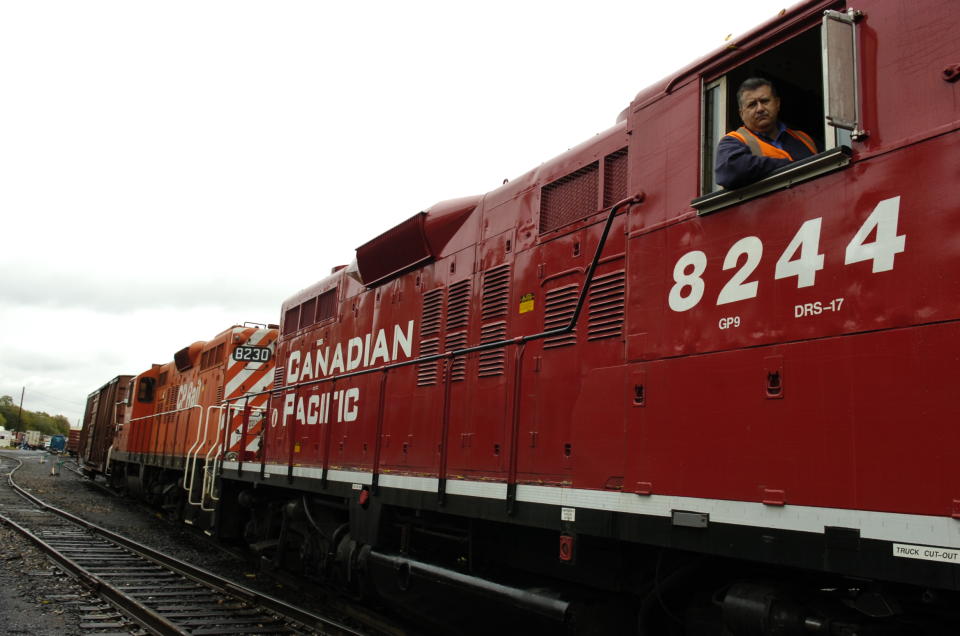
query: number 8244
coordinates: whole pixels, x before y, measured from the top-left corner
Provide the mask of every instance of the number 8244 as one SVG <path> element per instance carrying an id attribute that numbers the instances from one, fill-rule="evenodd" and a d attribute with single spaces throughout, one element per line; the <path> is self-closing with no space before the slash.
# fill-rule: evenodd
<path id="1" fill-rule="evenodd" d="M 846 246 L 844 265 L 872 260 L 872 272 L 876 273 L 893 270 L 895 254 L 904 252 L 906 235 L 897 235 L 900 196 L 880 201 Z M 817 271 L 824 269 L 824 254 L 819 252 L 822 218 L 813 218 L 803 223 L 777 261 L 774 279 L 797 278 L 797 288 L 814 286 Z M 718 294 L 716 304 L 722 305 L 757 297 L 759 282 L 748 280 L 760 263 L 764 246 L 757 236 L 748 236 L 737 241 L 729 249 L 723 261 L 723 271 L 737 269 Z M 707 267 L 707 256 L 703 251 L 693 250 L 680 257 L 673 268 L 673 284 L 668 296 L 669 307 L 677 313 L 693 309 L 703 299 L 707 285 L 702 277 Z M 867 241 L 875 229 L 874 241 Z M 746 258 L 738 268 L 743 254 Z"/>

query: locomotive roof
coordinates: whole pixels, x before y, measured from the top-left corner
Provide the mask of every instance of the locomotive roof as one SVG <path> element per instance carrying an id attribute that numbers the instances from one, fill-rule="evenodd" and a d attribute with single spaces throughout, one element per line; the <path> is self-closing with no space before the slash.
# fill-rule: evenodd
<path id="1" fill-rule="evenodd" d="M 638 93 L 631 104 L 629 110 L 635 111 L 670 94 L 675 88 L 697 78 L 701 75 L 709 75 L 714 68 L 748 57 L 765 47 L 767 43 L 798 26 L 798 22 L 805 21 L 816 8 L 824 9 L 844 5 L 843 0 L 805 0 L 787 9 L 783 9 L 778 15 L 762 23 L 753 29 L 676 72 L 645 88 Z"/>

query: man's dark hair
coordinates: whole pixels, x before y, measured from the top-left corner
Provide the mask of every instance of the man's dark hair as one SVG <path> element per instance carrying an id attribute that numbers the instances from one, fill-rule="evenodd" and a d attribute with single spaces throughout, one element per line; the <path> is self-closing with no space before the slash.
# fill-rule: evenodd
<path id="1" fill-rule="evenodd" d="M 738 106 L 742 106 L 742 96 L 745 92 L 755 90 L 763 86 L 769 86 L 773 97 L 779 97 L 778 92 L 772 82 L 764 78 L 756 77 L 752 77 L 743 81 L 737 91 L 737 96 Z"/>

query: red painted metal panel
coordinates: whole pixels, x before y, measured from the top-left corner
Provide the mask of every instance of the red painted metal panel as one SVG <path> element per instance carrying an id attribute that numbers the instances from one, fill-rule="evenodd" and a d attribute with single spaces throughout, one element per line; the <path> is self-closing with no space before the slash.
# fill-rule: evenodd
<path id="1" fill-rule="evenodd" d="M 960 235 L 960 219 L 950 212 L 960 207 L 960 195 L 950 185 L 956 168 L 941 157 L 957 155 L 960 135 L 953 134 L 934 139 L 928 144 L 855 164 L 846 170 L 703 218 L 693 219 L 630 240 L 631 272 L 629 334 L 646 334 L 630 355 L 635 359 L 649 359 L 895 327 L 956 318 L 960 315 L 960 280 L 943 274 L 960 266 L 960 245 L 948 237 Z M 880 237 L 872 221 L 882 216 Z M 910 174 L 924 174 L 920 188 Z M 801 263 L 804 248 L 809 249 L 807 262 Z M 875 258 L 865 252 L 874 249 Z"/>
<path id="2" fill-rule="evenodd" d="M 950 372 L 956 356 L 950 348 L 960 334 L 955 323 L 946 323 L 911 329 L 872 333 L 638 364 L 646 371 L 648 404 L 629 413 L 626 489 L 635 491 L 637 484 L 650 484 L 652 493 L 752 501 L 775 500 L 774 493 L 790 504 L 949 516 L 960 482 L 952 468 L 960 458 L 955 422 L 960 409 L 951 396 Z M 768 356 L 773 350 L 783 358 L 784 399 L 769 399 L 764 389 Z"/>

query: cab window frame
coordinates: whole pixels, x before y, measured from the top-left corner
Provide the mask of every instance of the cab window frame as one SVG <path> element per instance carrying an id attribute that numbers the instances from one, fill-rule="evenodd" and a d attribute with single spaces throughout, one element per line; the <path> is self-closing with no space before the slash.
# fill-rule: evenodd
<path id="1" fill-rule="evenodd" d="M 851 162 L 851 142 L 866 135 L 860 128 L 862 103 L 859 91 L 859 66 L 856 21 L 861 15 L 854 11 L 825 11 L 819 21 L 772 45 L 746 60 L 741 59 L 717 72 L 701 75 L 701 148 L 699 196 L 690 202 L 701 216 L 741 202 L 840 169 Z M 716 150 L 722 136 L 742 125 L 735 93 L 742 81 L 749 77 L 764 77 L 772 82 L 783 100 L 782 121 L 811 135 L 821 151 L 812 157 L 780 169 L 765 178 L 741 188 L 726 190 L 715 183 Z M 839 104 L 845 109 L 842 117 L 835 114 Z M 796 59 L 806 60 L 806 64 L 797 65 Z M 847 40 L 843 31 L 846 27 L 849 31 Z M 856 110 L 851 122 L 851 108 Z"/>

